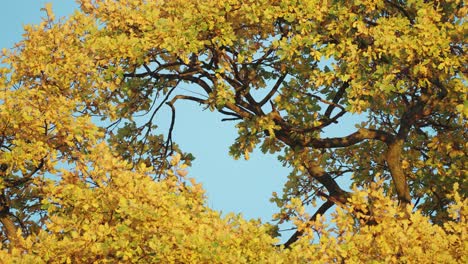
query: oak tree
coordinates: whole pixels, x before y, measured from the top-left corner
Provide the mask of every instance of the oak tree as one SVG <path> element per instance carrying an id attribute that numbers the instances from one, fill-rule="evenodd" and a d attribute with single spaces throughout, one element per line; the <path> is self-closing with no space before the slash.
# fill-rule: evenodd
<path id="1" fill-rule="evenodd" d="M 24 38 L 12 49 L 3 51 L 0 73 L 0 150 L 0 218 L 4 251 L 0 255 L 1 260 L 44 262 L 129 262 L 282 263 L 319 261 L 324 262 L 465 262 L 467 254 L 466 187 L 468 94 L 466 53 L 467 7 L 461 0 L 434 1 L 410 0 L 349 1 L 243 0 L 210 1 L 192 0 L 123 0 L 119 1 L 79 0 L 80 9 L 68 18 L 55 18 L 51 5 L 46 5 L 42 24 L 25 26 Z M 297 226 L 297 232 L 280 247 L 270 235 L 274 228 L 236 216 L 223 217 L 206 206 L 202 189 L 185 175 L 193 157 L 179 149 L 171 139 L 178 105 L 189 100 L 226 116 L 223 121 L 234 122 L 239 134 L 229 151 L 234 158 L 247 158 L 255 148 L 278 155 L 280 162 L 292 169 L 282 193 L 271 198 L 279 207 L 278 222 L 291 221 Z M 327 131 L 343 125 L 351 115 L 358 115 L 360 122 L 352 133 L 333 137 L 327 137 Z M 172 112 L 169 133 L 160 133 L 153 119 L 163 106 Z M 335 205 L 332 226 L 322 216 Z M 338 183 L 337 178 L 349 179 L 354 185 L 351 189 Z"/>

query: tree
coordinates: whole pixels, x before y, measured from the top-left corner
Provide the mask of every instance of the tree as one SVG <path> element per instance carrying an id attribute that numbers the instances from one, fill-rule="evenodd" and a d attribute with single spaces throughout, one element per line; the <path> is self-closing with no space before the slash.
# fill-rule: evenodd
<path id="1" fill-rule="evenodd" d="M 80 0 L 80 9 L 67 19 L 56 20 L 49 4 L 44 9 L 46 16 L 40 25 L 26 26 L 24 39 L 12 51 L 4 50 L 1 74 L 0 116 L 2 125 L 0 218 L 3 234 L 3 259 L 56 261 L 191 262 L 285 262 L 332 261 L 441 262 L 466 261 L 466 205 L 467 104 L 465 39 L 467 6 L 461 1 L 273 1 L 255 0 L 209 1 L 187 0 L 161 1 L 104 1 Z M 192 101 L 227 116 L 223 121 L 235 121 L 239 135 L 230 150 L 234 158 L 247 157 L 255 147 L 278 155 L 281 162 L 292 169 L 282 195 L 272 197 L 280 208 L 277 220 L 295 222 L 298 231 L 281 247 L 274 247 L 275 240 L 266 234 L 273 229 L 235 217 L 222 218 L 205 205 L 199 187 L 184 176 L 193 156 L 181 151 L 172 141 L 172 131 L 176 116 L 176 106 L 181 101 Z M 326 137 L 326 129 L 343 123 L 351 114 L 360 114 L 361 122 L 354 133 L 332 138 Z M 166 137 L 157 134 L 154 117 L 161 107 L 170 107 L 172 115 L 171 127 Z M 326 227 L 322 215 L 336 204 L 335 226 Z M 337 177 L 350 177 L 354 187 L 350 192 L 336 181 Z M 89 251 L 70 251 L 71 240 Z M 307 214 L 322 198 L 323 202 L 311 216 Z M 147 117 L 143 123 L 134 120 L 140 115 Z M 314 240 L 313 229 L 321 235 Z"/>

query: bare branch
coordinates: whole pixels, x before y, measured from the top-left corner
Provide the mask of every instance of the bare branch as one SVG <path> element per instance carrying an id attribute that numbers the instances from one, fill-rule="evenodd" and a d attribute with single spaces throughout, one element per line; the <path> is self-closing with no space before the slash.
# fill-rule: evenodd
<path id="1" fill-rule="evenodd" d="M 269 92 L 258 104 L 261 106 L 262 106 L 269 101 L 272 97 L 277 91 L 287 75 L 287 72 L 280 76 L 280 77 L 276 82 L 274 86 Z"/>
<path id="2" fill-rule="evenodd" d="M 329 194 L 329 196 L 336 200 L 335 202 L 346 203 L 347 198 L 349 194 L 343 190 L 338 184 L 332 176 L 328 173 L 319 165 L 311 162 L 303 165 L 307 170 L 308 174 L 314 179 L 321 183 L 327 190 Z"/>
<path id="3" fill-rule="evenodd" d="M 349 84 L 350 83 L 347 82 L 343 83 L 337 92 L 332 100 L 332 102 L 324 102 L 330 105 L 328 107 L 326 110 L 324 115 L 329 118 L 331 118 L 332 111 L 333 111 L 335 107 L 339 107 L 340 109 L 344 110 L 344 108 L 338 104 L 341 99 L 343 96 L 346 90 L 349 86 Z"/>
<path id="4" fill-rule="evenodd" d="M 176 113 L 174 105 L 173 106 L 172 101 L 165 103 L 170 106 L 172 112 L 171 119 L 170 127 L 168 132 L 168 136 L 166 142 L 164 153 L 164 157 L 167 157 L 169 148 L 171 149 L 169 153 L 169 155 L 171 155 L 173 151 L 173 147 L 172 134 L 175 123 L 175 118 Z"/>
<path id="5" fill-rule="evenodd" d="M 232 118 L 224 118 L 220 120 L 224 122 L 225 121 L 233 121 L 242 120 L 242 118 L 240 117 L 236 117 Z"/>
<path id="6" fill-rule="evenodd" d="M 333 148 L 346 147 L 354 145 L 363 141 L 369 139 L 379 140 L 383 142 L 388 142 L 392 139 L 392 135 L 386 132 L 379 130 L 360 128 L 359 130 L 349 135 L 344 137 L 326 138 L 321 139 L 319 138 L 313 138 L 303 143 L 302 145 L 317 148 Z"/>
<path id="7" fill-rule="evenodd" d="M 168 104 L 173 105 L 176 101 L 180 99 L 184 100 L 188 100 L 200 103 L 201 104 L 206 104 L 209 102 L 205 99 L 203 99 L 191 96 L 185 95 L 175 95 L 168 103 Z"/>

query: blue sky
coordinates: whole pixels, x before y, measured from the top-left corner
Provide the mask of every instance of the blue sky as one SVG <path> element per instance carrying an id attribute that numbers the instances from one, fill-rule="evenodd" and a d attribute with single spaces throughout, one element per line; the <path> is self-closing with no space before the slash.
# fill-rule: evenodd
<path id="1" fill-rule="evenodd" d="M 207 192 L 209 207 L 226 212 L 242 213 L 246 218 L 260 218 L 264 221 L 269 221 L 277 209 L 269 200 L 273 191 L 281 193 L 282 186 L 289 172 L 288 168 L 283 168 L 274 156 L 264 154 L 256 150 L 251 156 L 249 161 L 241 160 L 235 160 L 228 155 L 229 146 L 234 142 L 236 135 L 235 122 L 221 122 L 221 115 L 202 108 L 195 103 L 181 101 L 176 103 L 177 113 L 173 139 L 184 151 L 192 153 L 196 158 L 188 175 L 195 178 L 202 183 Z M 57 17 L 65 16 L 72 13 L 77 6 L 73 1 L 58 0 L 54 1 L 25 0 L 3 1 L 0 21 L 3 26 L 1 30 L 0 48 L 10 48 L 23 37 L 23 25 L 40 22 L 44 12 L 39 10 L 48 2 L 53 3 L 53 9 Z M 156 121 L 163 129 L 167 127 L 170 115 L 169 108 L 160 113 Z M 353 126 L 346 127 L 340 126 L 334 130 L 329 131 L 328 136 L 347 135 Z M 168 130 L 160 130 L 161 134 Z"/>

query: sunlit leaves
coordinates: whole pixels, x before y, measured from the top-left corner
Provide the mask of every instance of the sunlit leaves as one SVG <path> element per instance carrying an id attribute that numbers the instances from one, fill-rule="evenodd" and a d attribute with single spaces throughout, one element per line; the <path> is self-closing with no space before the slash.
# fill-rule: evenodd
<path id="1" fill-rule="evenodd" d="M 45 188 L 49 194 L 48 199 L 43 201 L 50 215 L 47 225 L 47 231 L 41 231 L 36 236 L 25 239 L 21 244 L 24 250 L 31 252 L 23 255 L 19 252 L 10 256 L 25 259 L 36 255 L 44 261 L 61 262 L 68 260 L 74 262 L 87 262 L 91 261 L 110 262 L 114 261 L 131 263 L 152 262 L 206 262 L 215 263 L 236 262 L 245 263 L 262 261 L 275 258 L 276 250 L 270 245 L 275 242 L 256 221 L 247 221 L 233 214 L 223 217 L 205 206 L 203 191 L 194 181 L 189 185 L 171 178 L 155 183 L 148 174 L 148 168 L 142 166 L 131 172 L 129 165 L 113 157 L 108 148 L 102 144 L 97 146 L 85 159 L 89 159 L 85 166 L 79 166 L 73 171 L 64 171 L 59 185 L 51 184 Z M 172 166 L 177 166 L 180 160 L 180 155 L 175 155 L 171 162 Z"/>
<path id="2" fill-rule="evenodd" d="M 463 263 L 466 259 L 466 243 L 463 233 L 468 228 L 466 224 L 466 213 L 467 199 L 463 201 L 457 193 L 457 187 L 452 195 L 459 197 L 451 208 L 456 212 L 448 222 L 442 227 L 432 224 L 427 217 L 422 216 L 420 212 L 409 212 L 411 208 L 402 209 L 393 201 L 378 190 L 380 182 L 372 184 L 366 191 L 355 190 L 355 194 L 351 197 L 349 207 L 337 209 L 330 219 L 333 225 L 324 224 L 325 219 L 319 218 L 311 223 L 303 224 L 310 226 L 307 230 L 307 235 L 293 247 L 290 256 L 298 258 L 302 261 L 331 262 L 345 261 L 351 263 L 374 262 L 396 263 L 405 262 L 413 262 L 430 263 L 435 260 L 441 263 Z M 321 241 L 315 245 L 307 244 L 316 239 Z M 370 220 L 377 222 L 369 226 L 365 223 Z M 292 205 L 300 212 L 301 205 Z M 405 218 L 404 214 L 410 214 L 410 218 Z M 307 218 L 303 213 L 298 215 Z"/>
<path id="3" fill-rule="evenodd" d="M 55 19 L 50 5 L 44 6 L 45 16 L 41 24 L 25 26 L 24 38 L 10 51 L 2 51 L 3 66 L 0 70 L 0 146 L 1 206 L 11 211 L 0 214 L 5 242 L 0 258 L 26 261 L 89 262 L 275 263 L 312 262 L 466 262 L 466 209 L 466 118 L 467 114 L 466 43 L 466 7 L 462 1 L 279 1 L 253 0 L 203 1 L 199 0 L 149 1 L 133 0 L 115 1 L 81 0 L 79 11 L 64 19 Z M 166 139 L 157 133 L 156 118 L 163 106 L 169 105 L 175 120 L 175 100 L 192 100 L 237 121 L 238 136 L 229 152 L 236 158 L 248 156 L 259 145 L 263 152 L 281 153 L 280 161 L 292 169 L 282 194 L 275 194 L 272 200 L 281 208 L 275 218 L 281 222 L 292 221 L 304 236 L 289 250 L 272 246 L 276 241 L 266 234 L 276 230 L 233 214 L 223 217 L 206 206 L 201 185 L 188 177 L 192 155 L 183 153 L 172 141 L 173 121 Z M 319 197 L 340 205 L 328 224 L 321 215 L 310 221 L 309 207 L 318 205 Z M 352 134 L 329 138 L 325 132 L 334 125 L 339 129 L 352 113 L 361 114 L 362 122 Z M 356 186 L 349 196 L 334 180 L 348 175 Z M 401 200 L 401 189 L 397 185 L 407 186 L 409 199 Z"/>

